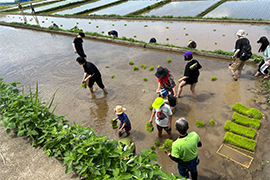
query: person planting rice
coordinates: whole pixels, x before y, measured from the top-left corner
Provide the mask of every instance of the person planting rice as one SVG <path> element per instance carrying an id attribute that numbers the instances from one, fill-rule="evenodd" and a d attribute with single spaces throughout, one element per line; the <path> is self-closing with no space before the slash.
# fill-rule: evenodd
<path id="1" fill-rule="evenodd" d="M 122 108 L 124 107 L 118 105 L 118 106 L 115 107 L 114 111 L 117 116 L 117 117 L 112 120 L 114 121 L 118 119 L 119 119 L 121 123 L 120 122 L 119 131 L 119 136 L 122 136 L 123 133 L 122 132 L 125 127 L 125 131 L 128 137 L 130 135 L 131 125 L 130 121 L 128 117 L 124 112 L 126 109 L 127 108 Z"/>
<path id="2" fill-rule="evenodd" d="M 93 93 L 93 85 L 96 81 L 97 84 L 104 92 L 106 94 L 108 93 L 107 90 L 104 85 L 101 78 L 101 74 L 97 68 L 93 63 L 86 61 L 83 57 L 79 57 L 75 60 L 79 63 L 78 64 L 83 66 L 84 70 L 84 74 L 83 78 L 82 83 L 86 83 L 88 80 L 88 86 L 90 90 L 91 93 Z"/>
<path id="3" fill-rule="evenodd" d="M 180 175 L 185 178 L 189 178 L 189 173 L 190 171 L 191 175 L 192 180 L 197 180 L 198 173 L 197 170 L 197 165 L 198 165 L 200 161 L 198 157 L 198 152 L 197 147 L 201 147 L 202 145 L 200 138 L 196 132 L 187 133 L 187 131 L 189 127 L 187 120 L 182 117 L 176 121 L 175 124 L 175 128 L 179 133 L 180 134 L 178 138 L 172 145 L 172 151 L 166 151 L 166 154 L 174 161 L 178 163 L 178 170 Z"/>
<path id="4" fill-rule="evenodd" d="M 173 76 L 167 68 L 164 68 L 160 66 L 157 70 L 157 73 L 156 71 L 155 75 L 158 79 L 158 87 L 156 91 L 156 93 L 159 93 L 161 89 L 165 89 L 166 90 L 172 94 L 175 95 L 176 93 L 175 88 L 175 84 Z"/>
<path id="5" fill-rule="evenodd" d="M 177 98 L 172 94 L 166 90 L 161 90 L 159 94 L 159 98 L 160 97 L 164 99 L 164 103 L 169 104 L 172 112 L 174 113 L 174 110 L 177 102 Z"/>
<path id="6" fill-rule="evenodd" d="M 76 53 L 80 56 L 84 58 L 86 61 L 86 57 L 87 57 L 84 52 L 82 44 L 83 43 L 83 39 L 85 36 L 86 35 L 82 32 L 79 32 L 79 35 L 78 36 L 74 38 L 72 45 L 74 50 L 74 53 Z"/>
<path id="7" fill-rule="evenodd" d="M 197 81 L 198 83 L 198 78 L 200 74 L 199 69 L 203 68 L 202 67 L 198 61 L 193 59 L 192 53 L 191 51 L 187 51 L 186 53 L 181 56 L 184 56 L 184 60 L 189 62 L 186 65 L 184 75 L 185 76 L 178 80 L 179 84 L 180 83 L 178 88 L 177 97 L 180 98 L 180 95 L 182 91 L 182 88 L 188 84 L 190 85 L 190 89 L 193 95 L 194 99 L 196 99 L 197 95 L 195 89 Z"/>
<path id="8" fill-rule="evenodd" d="M 150 118 L 149 123 L 152 123 L 152 120 L 155 115 L 155 121 L 157 126 L 158 132 L 158 137 L 161 137 L 162 133 L 162 129 L 164 129 L 168 134 L 170 139 L 172 139 L 171 126 L 172 118 L 172 114 L 173 114 L 170 108 L 170 106 L 164 103 L 164 99 L 160 97 L 157 97 L 152 105 L 153 108 L 152 113 Z"/>
<path id="9" fill-rule="evenodd" d="M 108 35 L 112 35 L 113 36 L 118 37 L 118 32 L 116 30 L 112 30 L 108 32 Z"/>

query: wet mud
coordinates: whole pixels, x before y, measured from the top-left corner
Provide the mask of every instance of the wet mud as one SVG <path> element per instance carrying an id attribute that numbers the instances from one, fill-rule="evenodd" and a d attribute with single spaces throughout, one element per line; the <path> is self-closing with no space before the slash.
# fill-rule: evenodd
<path id="1" fill-rule="evenodd" d="M 108 90 L 109 94 L 105 96 L 100 88 L 94 84 L 94 95 L 88 90 L 80 87 L 84 69 L 74 60 L 78 57 L 73 51 L 72 45 L 73 37 L 0 26 L 0 38 L 9 40 L 1 41 L 1 62 L 0 75 L 7 82 L 17 81 L 22 83 L 26 88 L 30 86 L 34 88 L 38 81 L 40 98 L 47 102 L 57 89 L 54 104 L 58 106 L 55 112 L 56 115 L 65 115 L 67 120 L 92 127 L 100 135 L 108 135 L 108 138 L 119 140 L 117 129 L 112 129 L 110 120 L 115 117 L 114 108 L 118 104 L 124 106 L 131 121 L 132 127 L 130 138 L 136 143 L 137 153 L 140 154 L 140 150 L 148 149 L 159 139 L 162 145 L 169 136 L 163 132 L 162 138 L 158 138 L 156 127 L 153 133 L 148 133 L 145 129 L 145 124 L 150 118 L 151 112 L 148 107 L 157 96 L 155 92 L 157 87 L 157 78 L 155 77 L 156 67 L 160 65 L 169 69 L 177 82 L 183 75 L 186 62 L 183 59 L 182 54 L 157 51 L 86 40 L 83 44 L 87 59 L 95 64 L 101 72 L 104 83 Z M 228 66 L 229 62 L 225 60 L 195 56 L 202 66 L 201 73 L 196 89 L 198 97 L 194 100 L 188 86 L 184 87 L 176 108 L 172 124 L 180 117 L 184 117 L 188 120 L 190 128 L 189 132 L 194 131 L 198 133 L 203 144 L 198 150 L 201 161 L 198 169 L 200 179 L 249 179 L 253 177 L 259 178 L 267 173 L 259 173 L 263 168 L 261 163 L 263 155 L 269 159 L 269 155 L 265 154 L 269 148 L 269 139 L 267 135 L 269 131 L 267 118 L 262 120 L 262 125 L 259 131 L 260 135 L 251 167 L 247 169 L 215 153 L 222 143 L 225 132 L 223 128 L 226 121 L 231 119 L 233 112 L 230 107 L 238 101 L 250 108 L 259 108 L 253 99 L 257 92 L 258 80 L 252 76 L 257 66 L 250 62 L 246 64 L 238 81 L 233 81 Z M 178 173 L 177 164 L 170 160 L 164 152 L 156 148 L 158 156 L 158 162 L 167 173 Z M 147 68 L 134 71 L 128 61 L 133 61 L 135 65 L 145 64 Z M 196 120 L 204 121 L 206 125 L 202 128 L 197 128 L 195 124 Z M 174 140 L 178 137 L 177 131 L 172 129 Z M 215 121 L 217 125 L 209 126 L 210 118 Z M 147 69 L 151 66 L 155 66 L 154 72 Z M 211 81 L 212 76 L 218 77 L 216 81 Z M 168 58 L 172 60 L 171 64 L 166 62 Z M 116 74 L 114 78 L 110 78 L 112 74 Z M 148 80 L 144 81 L 145 76 Z M 262 112 L 267 114 L 266 110 Z"/>

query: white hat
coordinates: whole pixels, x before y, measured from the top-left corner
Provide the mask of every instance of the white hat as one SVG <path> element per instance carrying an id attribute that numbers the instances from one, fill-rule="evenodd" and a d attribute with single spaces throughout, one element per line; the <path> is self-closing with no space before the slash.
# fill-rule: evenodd
<path id="1" fill-rule="evenodd" d="M 237 35 L 242 37 L 246 35 L 245 30 L 241 29 L 239 29 L 236 34 Z"/>

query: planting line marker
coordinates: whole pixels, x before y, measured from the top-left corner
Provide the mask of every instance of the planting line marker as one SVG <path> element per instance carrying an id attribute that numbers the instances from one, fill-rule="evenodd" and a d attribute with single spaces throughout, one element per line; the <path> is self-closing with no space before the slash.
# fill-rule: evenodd
<path id="1" fill-rule="evenodd" d="M 225 144 L 228 146 L 232 148 L 238 149 L 239 151 L 243 151 L 250 154 L 254 154 L 255 153 L 256 145 L 254 151 L 254 152 L 241 148 L 230 144 Z"/>
<path id="2" fill-rule="evenodd" d="M 243 153 L 231 147 L 224 144 L 222 144 L 219 149 L 218 149 L 216 153 L 226 158 L 227 158 L 227 156 L 223 154 L 222 154 L 219 152 L 223 146 L 228 148 L 247 157 L 251 159 L 248 165 L 244 164 L 241 163 L 231 158 L 228 159 L 242 166 L 247 168 L 247 170 L 250 166 L 254 158 Z"/>

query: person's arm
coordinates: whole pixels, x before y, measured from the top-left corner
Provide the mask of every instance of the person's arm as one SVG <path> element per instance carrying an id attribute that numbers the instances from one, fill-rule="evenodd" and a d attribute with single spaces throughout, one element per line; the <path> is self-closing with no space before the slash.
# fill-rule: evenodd
<path id="1" fill-rule="evenodd" d="M 150 118 L 149 123 L 152 123 L 152 120 L 155 114 L 155 110 L 154 112 L 153 110 Z"/>
<path id="2" fill-rule="evenodd" d="M 171 114 L 169 117 L 168 129 L 170 129 L 171 128 L 172 116 Z"/>
<path id="3" fill-rule="evenodd" d="M 118 115 L 117 117 L 112 120 L 114 121 L 118 119 Z"/>
<path id="4" fill-rule="evenodd" d="M 182 80 L 189 78 L 188 76 L 186 76 L 182 77 L 182 78 L 178 80 L 179 84 Z"/>
<path id="5" fill-rule="evenodd" d="M 161 85 L 158 81 L 158 87 L 156 91 L 157 95 L 160 91 L 160 89 Z"/>
<path id="6" fill-rule="evenodd" d="M 73 41 L 72 45 L 74 50 L 74 53 L 77 53 L 77 51 L 75 47 L 75 43 Z"/>
<path id="7" fill-rule="evenodd" d="M 90 75 L 84 80 L 86 81 L 90 78 L 94 76 L 96 74 L 94 73 Z"/>
<path id="8" fill-rule="evenodd" d="M 232 57 L 233 58 L 235 58 L 240 51 L 240 49 L 237 49 Z"/>
<path id="9" fill-rule="evenodd" d="M 125 126 L 126 125 L 126 121 L 125 120 L 122 126 L 119 130 L 119 132 L 121 132 Z"/>
<path id="10" fill-rule="evenodd" d="M 169 156 L 171 160 L 175 161 L 177 163 L 182 163 L 183 161 L 179 158 L 175 158 L 177 157 L 172 156 L 170 151 L 166 151 L 165 153 Z"/>
<path id="11" fill-rule="evenodd" d="M 174 94 L 175 95 L 176 95 L 176 91 L 174 86 L 172 89 Z"/>

